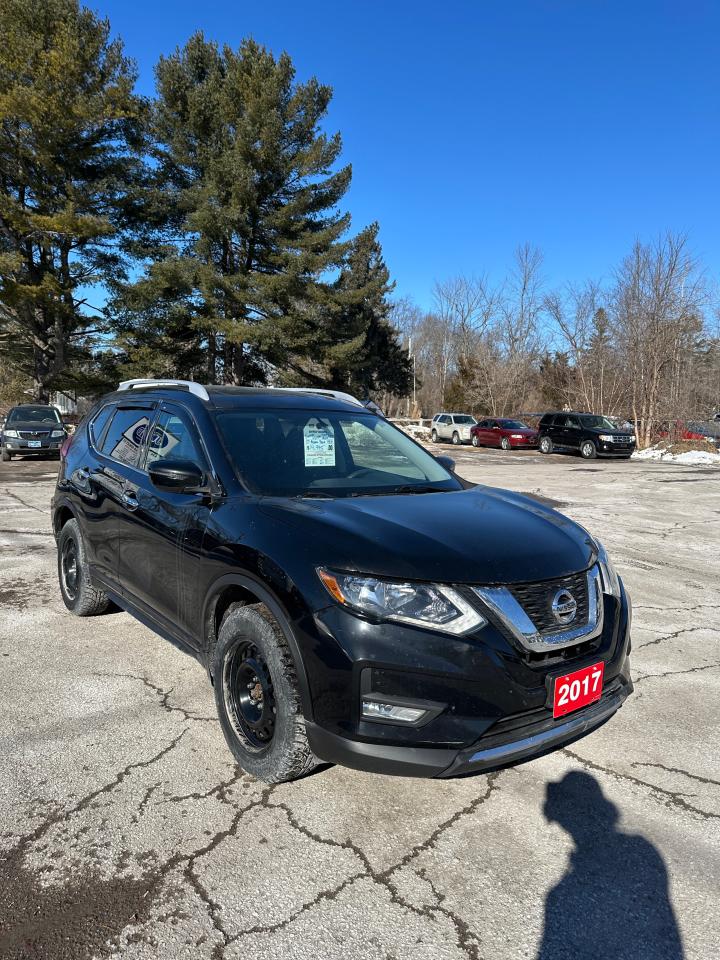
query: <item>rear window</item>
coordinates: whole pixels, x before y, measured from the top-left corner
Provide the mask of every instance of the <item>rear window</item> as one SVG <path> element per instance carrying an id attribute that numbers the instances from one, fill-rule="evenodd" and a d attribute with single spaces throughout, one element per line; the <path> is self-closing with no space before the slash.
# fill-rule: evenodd
<path id="1" fill-rule="evenodd" d="M 540 426 L 546 427 L 552 425 L 554 421 L 554 415 L 550 414 L 545 414 L 542 418 L 540 422 Z"/>
<path id="2" fill-rule="evenodd" d="M 134 408 L 117 408 L 103 441 L 101 451 L 105 455 L 121 462 L 134 466 L 138 463 L 138 458 L 144 442 L 149 420 L 150 410 Z"/>
<path id="3" fill-rule="evenodd" d="M 92 419 L 89 426 L 90 437 L 94 445 L 97 446 L 102 438 L 103 432 L 114 410 L 113 405 L 105 405 Z"/>

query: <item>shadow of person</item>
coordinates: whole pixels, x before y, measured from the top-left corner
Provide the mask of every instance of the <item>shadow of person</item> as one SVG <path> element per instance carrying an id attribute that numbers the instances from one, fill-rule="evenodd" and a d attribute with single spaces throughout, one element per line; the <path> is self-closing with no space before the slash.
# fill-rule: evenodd
<path id="1" fill-rule="evenodd" d="M 557 823 L 570 834 L 575 844 L 566 873 L 546 898 L 544 932 L 537 960 L 681 960 L 684 956 L 681 938 L 669 896 L 667 871 L 662 857 L 652 844 L 641 836 L 622 833 L 617 828 L 618 808 L 605 798 L 595 778 L 584 772 L 570 772 L 560 781 L 547 784 L 544 814 L 548 821 Z"/>

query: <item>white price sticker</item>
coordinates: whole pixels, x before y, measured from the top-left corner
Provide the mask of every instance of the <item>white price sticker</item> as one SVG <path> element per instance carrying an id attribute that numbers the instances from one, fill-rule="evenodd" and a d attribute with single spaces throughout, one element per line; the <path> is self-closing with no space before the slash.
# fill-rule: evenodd
<path id="1" fill-rule="evenodd" d="M 304 461 L 306 467 L 335 466 L 335 438 L 332 427 L 315 422 L 306 425 L 303 430 L 304 438 Z"/>

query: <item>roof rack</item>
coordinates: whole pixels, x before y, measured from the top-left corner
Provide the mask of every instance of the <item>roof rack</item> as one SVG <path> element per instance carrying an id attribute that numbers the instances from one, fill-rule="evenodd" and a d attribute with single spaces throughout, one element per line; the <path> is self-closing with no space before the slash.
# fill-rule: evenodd
<path id="1" fill-rule="evenodd" d="M 164 387 L 185 389 L 206 401 L 211 400 L 206 388 L 201 384 L 191 381 L 175 379 L 167 379 L 139 378 L 124 381 L 119 384 L 118 391 L 124 391 L 139 388 Z"/>
<path id="2" fill-rule="evenodd" d="M 269 389 L 276 389 L 285 391 L 319 395 L 349 402 L 359 406 L 364 407 L 363 403 L 355 397 L 345 392 L 321 388 L 307 387 L 294 388 L 290 387 L 273 387 Z"/>

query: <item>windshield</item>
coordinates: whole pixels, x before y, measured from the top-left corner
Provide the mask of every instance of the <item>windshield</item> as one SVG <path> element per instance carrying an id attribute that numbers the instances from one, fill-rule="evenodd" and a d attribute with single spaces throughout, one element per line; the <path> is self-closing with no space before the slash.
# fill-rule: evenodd
<path id="1" fill-rule="evenodd" d="M 454 415 L 453 417 L 454 423 L 459 424 L 469 424 L 471 425 L 477 422 L 474 417 L 467 415 Z"/>
<path id="2" fill-rule="evenodd" d="M 25 422 L 39 422 L 60 423 L 61 419 L 56 409 L 48 406 L 23 406 L 17 407 L 10 411 L 7 421 L 8 423 Z"/>
<path id="3" fill-rule="evenodd" d="M 498 421 L 501 426 L 506 429 L 529 429 L 525 423 L 516 420 L 512 420 L 505 419 Z"/>
<path id="4" fill-rule="evenodd" d="M 429 454 L 388 422 L 371 414 L 335 412 L 329 413 L 298 409 L 250 411 L 244 409 L 219 413 L 217 421 L 228 452 L 241 478 L 253 492 L 270 496 L 329 496 L 334 497 L 460 490 L 462 485 Z"/>
<path id="5" fill-rule="evenodd" d="M 605 417 L 601 416 L 587 415 L 580 417 L 583 427 L 609 430 L 616 430 L 617 428 L 612 422 Z"/>

